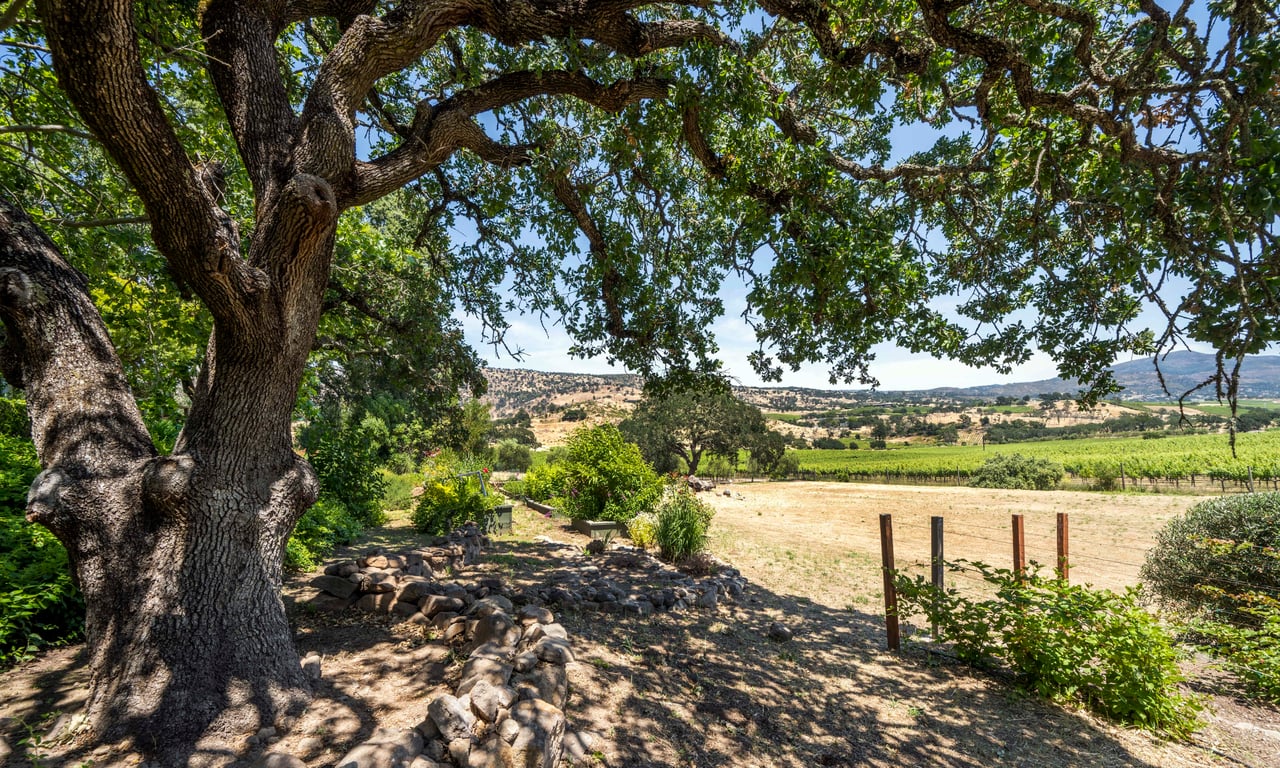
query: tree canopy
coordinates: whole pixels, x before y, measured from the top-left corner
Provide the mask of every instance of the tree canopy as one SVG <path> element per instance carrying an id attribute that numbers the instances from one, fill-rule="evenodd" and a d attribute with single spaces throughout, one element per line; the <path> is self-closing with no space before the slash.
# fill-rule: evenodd
<path id="1" fill-rule="evenodd" d="M 1275 9 L 1267 3 L 1187 5 L 1014 2 L 783 2 L 727 4 L 518 4 L 506 13 L 480 4 L 274 3 L 252 12 L 231 3 L 139 4 L 136 21 L 142 67 L 187 157 L 220 165 L 219 205 L 244 232 L 252 228 L 269 158 L 302 130 L 327 131 L 344 217 L 318 348 L 356 351 L 370 321 L 391 335 L 408 327 L 434 341 L 395 348 L 432 357 L 416 367 L 443 370 L 467 358 L 445 309 L 456 300 L 479 312 L 499 342 L 506 312 L 517 307 L 563 319 L 581 354 L 606 354 L 643 373 L 711 361 L 716 348 L 703 329 L 722 310 L 715 290 L 729 272 L 743 276 L 761 349 L 752 362 L 767 377 L 804 362 L 829 362 L 834 380 L 871 380 L 872 345 L 889 339 L 911 349 L 1007 368 L 1041 348 L 1059 360 L 1064 375 L 1109 388 L 1105 366 L 1123 352 L 1151 353 L 1189 338 L 1222 349 L 1225 370 L 1275 337 L 1274 222 L 1278 208 Z M 75 113 L 50 71 L 43 24 L 15 2 L 8 59 L 7 193 L 21 201 L 99 278 L 102 306 L 135 382 L 174 392 L 171 370 L 194 367 L 207 325 L 165 274 L 164 245 L 147 242 L 143 200 Z M 1170 315 L 1154 336 L 1129 326 L 1146 298 Z M 233 23 L 256 25 L 255 42 L 210 37 Z M 411 366 L 397 357 L 381 377 Z M 375 43 L 397 53 L 364 57 Z M 139 319 L 138 305 L 165 308 Z"/>

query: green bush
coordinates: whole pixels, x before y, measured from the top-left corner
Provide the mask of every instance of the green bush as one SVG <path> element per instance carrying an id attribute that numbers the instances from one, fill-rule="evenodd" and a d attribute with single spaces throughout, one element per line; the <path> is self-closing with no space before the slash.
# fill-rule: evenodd
<path id="1" fill-rule="evenodd" d="M 1239 595 L 1242 586 L 1270 594 L 1280 593 L 1280 561 L 1267 553 L 1280 548 L 1280 493 L 1271 492 L 1223 497 L 1202 502 L 1167 523 L 1157 536 L 1156 545 L 1148 552 L 1140 577 L 1162 601 L 1194 611 L 1213 614 L 1216 619 L 1245 625 L 1258 624 L 1255 616 L 1241 609 L 1248 607 Z M 1224 542 L 1236 545 L 1225 547 L 1216 545 Z"/>
<path id="2" fill-rule="evenodd" d="M 533 468 L 525 476 L 526 497 L 545 504 L 553 504 L 563 497 L 567 491 L 567 477 L 563 463 L 545 464 Z"/>
<path id="3" fill-rule="evenodd" d="M 402 452 L 393 453 L 386 463 L 387 469 L 392 473 L 398 475 L 406 475 L 414 473 L 416 468 L 416 461 L 412 453 Z"/>
<path id="4" fill-rule="evenodd" d="M 1222 621 L 1212 618 L 1201 618 L 1190 622 L 1191 634 L 1204 649 L 1223 660 L 1223 665 L 1243 682 L 1246 694 L 1280 705 L 1280 599 L 1275 592 L 1262 592 L 1240 585 L 1225 588 L 1207 585 L 1202 588 L 1210 595 L 1221 598 L 1228 598 L 1240 605 L 1237 614 L 1229 614 L 1234 621 Z M 1223 541 L 1212 545 L 1227 555 L 1229 550 L 1251 550 L 1249 554 L 1262 556 L 1280 563 L 1280 550 L 1259 548 L 1249 544 L 1237 544 Z M 1248 616 L 1248 622 L 1241 621 L 1239 613 Z"/>
<path id="5" fill-rule="evenodd" d="M 978 599 L 962 596 L 954 588 L 940 593 L 922 577 L 897 577 L 899 615 L 922 615 L 938 625 L 941 638 L 952 644 L 959 659 L 984 667 L 1005 667 L 1014 673 L 1023 687 L 1055 702 L 1078 703 L 1117 721 L 1176 737 L 1186 736 L 1198 727 L 1199 701 L 1179 693 L 1178 653 L 1169 635 L 1138 603 L 1138 590 L 1131 589 L 1122 594 L 1067 584 L 1057 579 L 1043 579 L 1033 572 L 1022 578 L 1007 570 L 997 570 L 976 563 L 969 566 L 954 564 L 952 570 L 974 570 L 997 589 L 994 599 Z"/>
<path id="6" fill-rule="evenodd" d="M 84 602 L 72 582 L 66 551 L 49 530 L 24 520 L 27 491 L 39 470 L 34 447 L 25 437 L 0 433 L 0 666 L 6 666 L 28 658 L 37 648 L 74 641 L 83 633 Z"/>
<path id="7" fill-rule="evenodd" d="M 524 472 L 528 471 L 532 464 L 532 453 L 529 447 L 510 439 L 501 441 L 496 445 L 495 465 L 497 469 L 505 471 Z"/>
<path id="8" fill-rule="evenodd" d="M 703 552 L 706 548 L 708 530 L 715 511 L 687 488 L 680 488 L 669 493 L 657 510 L 654 537 L 662 557 L 671 562 L 678 562 Z"/>
<path id="9" fill-rule="evenodd" d="M 321 495 L 343 504 L 351 514 L 365 526 L 381 525 L 385 520 L 381 505 L 386 489 L 384 480 L 378 470 L 378 461 L 374 450 L 357 429 L 347 429 L 319 440 L 309 459 L 318 476 L 321 488 Z"/>
<path id="10" fill-rule="evenodd" d="M 1018 454 L 996 454 L 984 462 L 974 473 L 969 482 L 969 486 L 992 488 L 1038 490 L 1049 490 L 1057 487 L 1065 473 L 1062 465 L 1041 457 L 1029 457 Z"/>
<path id="11" fill-rule="evenodd" d="M 626 441 L 616 426 L 606 424 L 575 430 L 568 442 L 568 453 L 564 463 L 555 466 L 563 467 L 565 475 L 562 509 L 570 518 L 627 522 L 641 512 L 652 509 L 661 497 L 662 485 L 657 475 L 643 459 L 637 446 Z"/>
<path id="12" fill-rule="evenodd" d="M 299 520 L 287 543 L 284 566 L 291 571 L 311 571 L 323 560 L 330 555 L 337 546 L 349 543 L 362 533 L 365 526 L 341 504 L 331 499 L 320 499 Z"/>
<path id="13" fill-rule="evenodd" d="M 503 491 L 509 495 L 516 498 L 521 498 L 527 496 L 527 490 L 526 481 L 517 479 L 512 479 L 504 482 L 501 487 Z"/>
<path id="14" fill-rule="evenodd" d="M 385 489 L 381 504 L 383 509 L 389 511 L 410 509 L 414 504 L 413 489 L 422 483 L 424 475 L 417 473 L 396 473 L 386 470 L 381 470 L 381 475 L 384 483 Z"/>
<path id="15" fill-rule="evenodd" d="M 418 531 L 432 535 L 445 535 L 469 521 L 483 523 L 489 512 L 502 502 L 496 492 L 484 493 L 478 478 L 474 476 L 459 476 L 466 472 L 471 472 L 466 462 L 453 460 L 446 457 L 429 464 L 423 484 L 423 491 L 411 516 L 412 523 Z"/>

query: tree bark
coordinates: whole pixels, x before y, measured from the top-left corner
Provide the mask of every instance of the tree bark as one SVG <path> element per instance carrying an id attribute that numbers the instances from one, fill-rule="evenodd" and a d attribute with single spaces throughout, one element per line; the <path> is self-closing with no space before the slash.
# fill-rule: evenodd
<path id="1" fill-rule="evenodd" d="M 199 762 L 197 750 L 216 741 L 223 750 L 261 725 L 281 725 L 304 707 L 310 693 L 292 644 L 280 594 L 283 545 L 296 520 L 315 498 L 317 485 L 311 468 L 293 453 L 287 439 L 288 419 L 301 369 L 296 355 L 215 354 L 213 341 L 198 397 L 199 408 L 173 456 L 156 455 L 105 329 L 89 297 L 84 278 L 64 261 L 53 244 L 21 211 L 0 200 L 0 316 L 5 330 L 0 356 L 6 380 L 26 391 L 33 435 L 43 468 L 29 494 L 28 519 L 48 526 L 66 546 L 87 606 L 86 635 L 92 672 L 87 735 L 93 742 L 127 740 L 170 766 Z"/>

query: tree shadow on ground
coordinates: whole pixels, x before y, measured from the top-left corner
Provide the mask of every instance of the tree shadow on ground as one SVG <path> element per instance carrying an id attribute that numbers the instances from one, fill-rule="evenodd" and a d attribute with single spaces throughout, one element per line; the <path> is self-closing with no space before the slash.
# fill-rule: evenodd
<path id="1" fill-rule="evenodd" d="M 886 651 L 882 618 L 865 612 L 837 609 L 750 583 L 741 599 L 709 609 L 641 616 L 552 608 L 571 634 L 578 661 L 570 669 L 571 694 L 567 712 L 572 732 L 592 734 L 585 763 L 624 768 L 647 766 L 988 766 L 992 765 L 1169 768 L 1210 764 L 1212 755 L 1185 745 L 1164 744 L 1020 694 L 1010 686 L 916 649 L 895 655 Z M 331 615 L 304 609 L 292 599 L 304 594 L 309 575 L 296 577 L 286 590 L 300 655 L 315 651 L 325 657 L 323 676 L 308 714 L 278 746 L 314 766 L 328 765 L 382 726 L 411 727 L 424 716 L 431 692 L 456 681 L 461 658 L 420 627 L 354 611 Z M 534 528 L 572 546 L 498 537 L 478 564 L 441 577 L 467 582 L 485 576 L 503 577 L 515 592 L 547 584 L 564 570 L 592 566 L 620 582 L 642 582 L 652 574 L 641 566 L 614 567 L 626 558 L 589 558 L 581 551 L 587 540 L 558 521 L 539 519 Z M 75 688 L 84 686 L 83 664 L 66 652 L 33 672 L 24 692 L 0 710 L 31 719 L 73 700 Z M 423 542 L 410 528 L 388 527 L 336 558 L 380 548 L 397 551 Z M 795 632 L 790 641 L 771 640 L 768 630 L 779 621 Z M 267 746 L 262 744 L 240 755 L 241 764 L 250 764 Z M 832 584 L 832 591 L 846 591 L 852 585 Z"/>

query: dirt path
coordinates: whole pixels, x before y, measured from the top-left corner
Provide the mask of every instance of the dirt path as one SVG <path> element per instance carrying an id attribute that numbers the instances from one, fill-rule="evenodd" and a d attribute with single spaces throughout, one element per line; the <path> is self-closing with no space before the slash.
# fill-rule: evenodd
<path id="1" fill-rule="evenodd" d="M 914 557 L 909 529 L 935 511 L 978 528 L 997 527 L 1012 509 L 1028 513 L 1028 536 L 1057 511 L 1070 511 L 1076 546 L 1142 548 L 1164 519 L 1192 500 L 1175 497 L 1116 497 L 792 483 L 734 486 L 734 497 L 717 497 L 713 547 L 751 580 L 743 599 L 716 609 L 638 617 L 559 611 L 579 658 L 571 673 L 570 728 L 595 736 L 584 763 L 615 768 L 674 766 L 685 768 L 864 766 L 1167 768 L 1270 766 L 1280 750 L 1280 713 L 1218 697 L 1210 724 L 1193 745 L 1169 743 L 1026 697 L 1000 682 L 917 651 L 887 654 L 878 607 L 880 575 L 875 523 L 878 512 L 893 512 L 904 556 Z M 440 663 L 455 677 L 460 660 L 439 652 L 433 638 L 419 628 L 353 613 L 330 617 L 293 609 L 298 650 L 324 655 L 324 676 L 314 707 L 276 747 L 298 755 L 311 767 L 328 766 L 381 724 L 404 728 L 422 720 Z M 496 539 L 480 565 L 455 575 L 460 581 L 495 575 L 518 587 L 542 583 L 567 556 L 535 540 L 539 535 L 581 546 L 587 541 L 557 521 L 517 507 L 515 535 Z M 46 723 L 73 708 L 85 678 L 72 648 L 0 676 L 0 714 L 30 724 Z M 413 532 L 401 525 L 378 530 L 371 545 L 393 550 L 415 543 Z M 997 528 L 990 549 L 972 553 L 956 544 L 951 553 L 1003 562 L 1005 549 Z M 772 623 L 785 623 L 796 635 L 784 643 L 767 638 Z M 90 761 L 93 766 L 132 764 L 126 756 Z M 296 578 L 286 594 L 303 595 L 306 577 Z M 1131 582 L 1132 571 L 1116 570 L 1115 583 Z M 27 732 L 9 720 L 10 741 Z M 248 751 L 244 765 L 261 752 Z"/>

